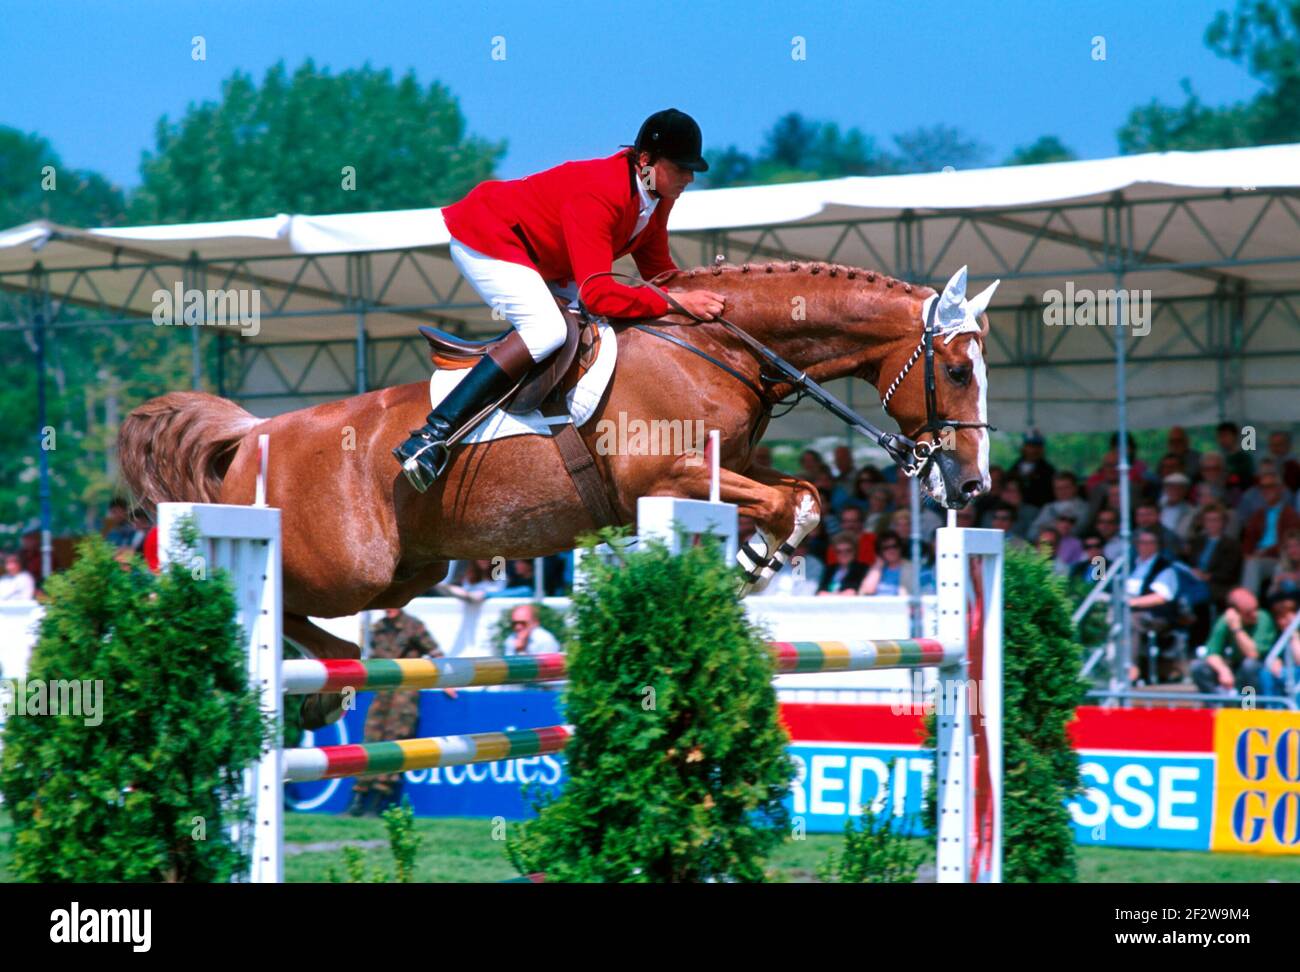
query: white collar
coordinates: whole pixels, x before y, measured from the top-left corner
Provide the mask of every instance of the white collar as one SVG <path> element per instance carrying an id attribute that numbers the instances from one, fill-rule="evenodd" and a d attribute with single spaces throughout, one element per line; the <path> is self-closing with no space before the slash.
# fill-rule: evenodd
<path id="1" fill-rule="evenodd" d="M 651 196 L 645 185 L 639 176 L 634 179 L 637 189 L 640 206 L 640 211 L 642 215 L 647 215 L 653 212 L 659 201 L 659 197 Z"/>

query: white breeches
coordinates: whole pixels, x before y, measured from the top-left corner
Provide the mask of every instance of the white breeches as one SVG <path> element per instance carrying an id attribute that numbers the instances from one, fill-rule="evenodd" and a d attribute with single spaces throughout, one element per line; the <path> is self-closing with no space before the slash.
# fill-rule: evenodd
<path id="1" fill-rule="evenodd" d="M 507 320 L 518 332 L 535 363 L 562 346 L 566 336 L 566 324 L 553 295 L 566 293 L 560 286 L 553 288 L 532 268 L 488 256 L 453 239 L 450 243 L 450 256 L 465 278 L 493 312 L 494 318 Z"/>

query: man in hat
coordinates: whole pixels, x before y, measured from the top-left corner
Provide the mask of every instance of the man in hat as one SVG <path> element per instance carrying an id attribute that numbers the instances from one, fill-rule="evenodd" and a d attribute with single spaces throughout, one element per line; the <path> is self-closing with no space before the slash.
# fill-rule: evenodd
<path id="1" fill-rule="evenodd" d="M 628 287 L 606 275 L 616 260 L 630 253 L 645 280 L 677 268 L 669 252 L 666 226 L 672 206 L 697 173 L 706 171 L 700 127 L 688 114 L 668 108 L 646 118 L 633 145 L 606 158 L 566 163 L 519 180 L 485 182 L 442 212 L 448 230 L 452 260 L 481 298 L 508 321 L 514 330 L 477 363 L 428 416 L 426 423 L 393 451 L 412 487 L 423 493 L 446 468 L 455 436 L 509 394 L 530 369 L 564 344 L 567 324 L 553 297 L 558 293 L 580 298 L 595 315 L 617 318 L 656 318 L 668 312 L 667 301 L 649 289 Z M 694 290 L 674 294 L 679 304 L 699 319 L 710 320 L 723 313 L 724 299 L 714 291 Z"/>
<path id="2" fill-rule="evenodd" d="M 1196 510 L 1189 500 L 1191 481 L 1189 477 L 1180 472 L 1173 472 L 1164 476 L 1161 482 L 1162 492 L 1159 501 L 1160 512 L 1159 517 L 1162 526 L 1176 534 L 1185 545 L 1191 538 L 1192 523 Z"/>

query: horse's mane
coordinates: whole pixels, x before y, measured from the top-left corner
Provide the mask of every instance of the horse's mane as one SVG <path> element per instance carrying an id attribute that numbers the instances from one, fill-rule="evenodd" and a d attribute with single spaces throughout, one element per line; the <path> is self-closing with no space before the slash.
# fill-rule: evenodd
<path id="1" fill-rule="evenodd" d="M 777 274 L 784 276 L 795 274 L 816 276 L 824 274 L 831 278 L 842 276 L 849 280 L 861 279 L 878 287 L 889 289 L 900 287 L 904 293 L 911 293 L 915 290 L 926 291 L 930 288 L 899 280 L 871 269 L 824 262 L 786 261 L 774 261 L 766 263 L 720 264 L 681 269 L 660 275 L 654 282 L 660 286 L 683 282 L 692 278 L 749 275 L 760 278 Z"/>

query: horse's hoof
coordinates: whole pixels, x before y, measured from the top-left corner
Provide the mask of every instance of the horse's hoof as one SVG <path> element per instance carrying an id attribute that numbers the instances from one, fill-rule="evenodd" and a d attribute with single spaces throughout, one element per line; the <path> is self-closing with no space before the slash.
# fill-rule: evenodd
<path id="1" fill-rule="evenodd" d="M 339 720 L 343 714 L 342 705 L 342 696 L 338 694 L 317 694 L 304 697 L 300 709 L 300 721 L 303 728 L 309 730 L 319 730 Z"/>

